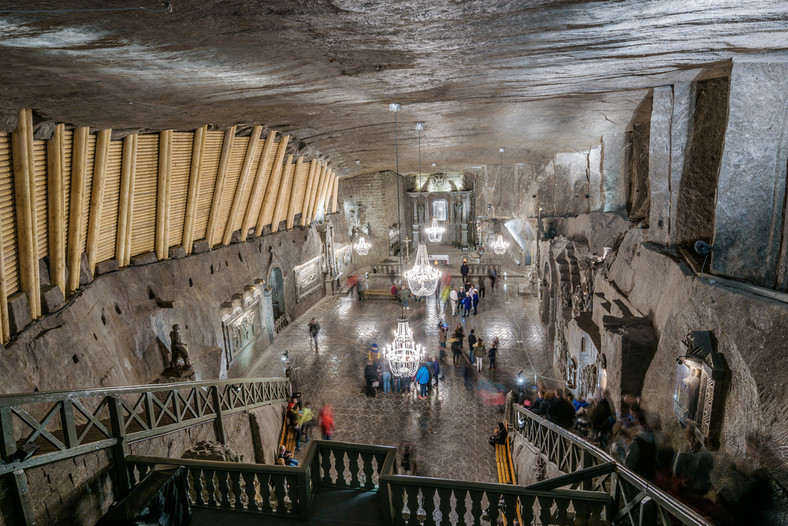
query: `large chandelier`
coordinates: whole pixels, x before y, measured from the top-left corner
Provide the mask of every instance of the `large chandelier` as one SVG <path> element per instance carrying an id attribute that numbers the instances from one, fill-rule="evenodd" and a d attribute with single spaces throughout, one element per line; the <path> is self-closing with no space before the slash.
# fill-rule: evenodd
<path id="1" fill-rule="evenodd" d="M 358 240 L 354 247 L 358 255 L 363 256 L 367 255 L 372 245 L 365 241 L 365 236 L 360 236 Z"/>
<path id="2" fill-rule="evenodd" d="M 385 355 L 389 362 L 392 374 L 395 376 L 410 378 L 415 374 L 419 366 L 423 353 L 422 346 L 415 343 L 413 339 L 411 330 L 408 324 L 408 318 L 405 316 L 398 318 L 398 325 L 395 339 L 393 343 L 386 346 L 385 351 Z"/>
<path id="3" fill-rule="evenodd" d="M 509 243 L 503 240 L 503 236 L 499 233 L 495 242 L 494 241 L 491 245 L 495 254 L 500 255 L 504 255 L 509 245 Z"/>
<path id="4" fill-rule="evenodd" d="M 444 227 L 440 226 L 437 217 L 433 217 L 431 223 L 430 227 L 425 228 L 425 231 L 430 242 L 435 243 L 439 242 L 441 240 L 443 232 L 445 231 Z"/>
<path id="5" fill-rule="evenodd" d="M 434 294 L 441 276 L 441 272 L 430 265 L 427 252 L 426 244 L 420 243 L 418 249 L 414 266 L 409 270 L 404 272 L 404 276 L 408 282 L 408 287 L 415 296 L 428 296 Z"/>

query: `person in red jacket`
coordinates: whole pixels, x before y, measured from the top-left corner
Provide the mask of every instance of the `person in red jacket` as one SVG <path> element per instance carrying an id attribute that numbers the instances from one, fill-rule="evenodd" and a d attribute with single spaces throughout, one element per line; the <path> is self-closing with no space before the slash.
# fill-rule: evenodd
<path id="1" fill-rule="evenodd" d="M 321 409 L 318 416 L 318 422 L 321 429 L 324 440 L 331 440 L 334 428 L 334 418 L 333 409 L 329 404 L 324 404 Z"/>

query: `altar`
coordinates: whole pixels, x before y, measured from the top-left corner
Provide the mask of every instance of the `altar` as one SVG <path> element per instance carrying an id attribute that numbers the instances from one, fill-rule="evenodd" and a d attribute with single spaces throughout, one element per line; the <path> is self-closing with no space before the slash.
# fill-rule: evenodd
<path id="1" fill-rule="evenodd" d="M 447 255 L 429 255 L 429 260 L 433 263 L 437 261 L 442 262 L 443 262 L 444 266 L 448 266 L 449 264 L 449 256 Z"/>

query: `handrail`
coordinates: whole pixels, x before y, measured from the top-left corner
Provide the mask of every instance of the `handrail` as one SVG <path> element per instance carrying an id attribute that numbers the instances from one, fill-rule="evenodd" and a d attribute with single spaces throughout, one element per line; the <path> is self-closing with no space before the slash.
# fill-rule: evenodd
<path id="1" fill-rule="evenodd" d="M 387 489 L 381 484 L 374 484 L 374 478 L 381 479 L 381 470 L 395 468 L 396 449 L 388 446 L 374 446 L 330 441 L 312 440 L 299 466 L 285 466 L 224 462 L 129 455 L 124 458 L 131 471 L 132 485 L 140 482 L 146 473 L 155 464 L 182 466 L 186 469 L 189 497 L 195 507 L 227 509 L 270 515 L 307 519 L 311 514 L 313 500 L 319 486 L 330 486 L 379 492 L 383 503 L 388 501 Z M 337 480 L 331 478 L 332 470 L 337 474 Z M 378 460 L 375 472 L 373 460 Z M 347 467 L 344 460 L 346 455 L 348 460 Z"/>
<path id="2" fill-rule="evenodd" d="M 671 517 L 680 520 L 683 524 L 693 526 L 707 526 L 711 523 L 695 511 L 660 488 L 622 465 L 606 452 L 529 410 L 515 405 L 513 414 L 523 417 L 527 423 L 521 428 L 515 423 L 514 428 L 515 432 L 534 445 L 561 469 L 566 466 L 570 472 L 577 472 L 581 469 L 612 463 L 616 465 L 615 478 L 609 490 L 618 504 L 624 503 L 619 508 L 617 519 L 627 515 L 632 521 L 637 513 L 644 512 L 643 508 L 647 503 L 650 508 L 655 503 L 658 508 L 647 511 L 655 515 L 654 524 L 672 525 Z M 588 470 L 594 477 L 600 476 L 592 470 Z"/>
<path id="3" fill-rule="evenodd" d="M 6 463 L 0 463 L 0 475 L 111 447 L 147 439 L 208 422 L 214 422 L 218 442 L 225 442 L 223 420 L 224 416 L 287 400 L 290 394 L 290 383 L 288 378 L 240 378 L 231 379 L 95 389 L 4 395 L 0 396 L 0 456 Z M 16 454 L 20 449 L 24 451 L 24 455 Z"/>

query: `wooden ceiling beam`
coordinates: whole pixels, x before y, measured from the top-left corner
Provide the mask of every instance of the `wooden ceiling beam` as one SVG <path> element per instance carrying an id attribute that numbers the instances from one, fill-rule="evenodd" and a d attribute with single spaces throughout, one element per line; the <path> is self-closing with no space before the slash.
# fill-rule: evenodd
<path id="1" fill-rule="evenodd" d="M 339 181 L 335 174 L 333 176 L 332 200 L 331 213 L 336 213 L 338 206 L 338 187 Z"/>
<path id="2" fill-rule="evenodd" d="M 71 294 L 79 288 L 80 262 L 82 247 L 82 223 L 84 212 L 84 200 L 89 127 L 80 127 L 75 129 L 73 136 L 70 197 L 67 256 L 68 273 L 66 294 Z"/>
<path id="3" fill-rule="evenodd" d="M 182 241 L 186 255 L 191 255 L 193 248 L 194 224 L 195 220 L 201 179 L 207 133 L 207 124 L 195 130 L 192 151 L 186 209 L 184 217 L 184 223 Z"/>
<path id="4" fill-rule="evenodd" d="M 65 162 L 64 148 L 65 144 L 65 135 L 64 124 L 58 124 L 55 128 L 53 135 L 47 142 L 47 152 L 48 172 L 47 176 L 48 230 L 49 271 L 51 284 L 58 287 L 65 294 L 66 289 L 65 256 L 66 252 L 65 241 L 65 189 L 64 184 Z"/>
<path id="5" fill-rule="evenodd" d="M 316 187 L 316 175 L 318 164 L 316 159 L 311 159 L 309 168 L 306 187 L 302 203 L 302 209 L 300 227 L 309 224 L 309 211 L 311 210 L 312 196 L 315 192 L 314 188 Z"/>
<path id="6" fill-rule="evenodd" d="M 127 266 L 130 261 L 133 201 L 136 168 L 137 134 L 126 136 L 123 140 L 123 148 L 121 164 L 121 177 L 119 195 L 118 225 L 116 243 L 116 258 L 120 266 Z"/>
<path id="7" fill-rule="evenodd" d="M 292 154 L 288 156 L 284 166 L 282 180 L 277 193 L 276 204 L 273 215 L 271 226 L 271 232 L 277 232 L 279 228 L 279 223 L 283 220 L 284 208 L 284 200 L 286 192 L 286 188 L 291 178 L 293 167 L 293 156 Z"/>
<path id="8" fill-rule="evenodd" d="M 279 143 L 273 165 L 272 172 L 261 206 L 260 212 L 257 223 L 255 235 L 259 237 L 262 233 L 263 228 L 270 220 L 273 232 L 273 216 L 281 182 L 281 177 L 284 167 L 283 162 L 290 136 L 283 137 Z"/>
<path id="9" fill-rule="evenodd" d="M 256 173 L 254 182 L 241 227 L 242 239 L 248 236 L 249 230 L 256 225 L 254 220 L 260 216 L 263 206 L 263 198 L 266 191 L 267 184 L 270 180 L 270 177 L 266 178 L 266 172 L 269 159 L 272 154 L 276 133 L 273 129 L 266 138 L 257 172 Z M 255 210 L 255 202 L 259 202 L 259 204 Z"/>
<path id="10" fill-rule="evenodd" d="M 38 253 L 36 215 L 36 200 L 34 174 L 32 114 L 31 110 L 20 110 L 17 129 L 12 133 L 12 147 L 15 197 L 15 206 L 17 225 L 18 259 L 21 289 L 28 297 L 30 316 L 34 319 L 40 316 L 40 284 L 38 274 Z"/>
<path id="11" fill-rule="evenodd" d="M 232 126 L 225 134 L 217 172 L 217 175 L 213 193 L 206 232 L 206 241 L 212 249 L 215 243 L 216 228 L 222 195 L 233 144 L 236 132 L 236 126 Z"/>
<path id="12" fill-rule="evenodd" d="M 109 148 L 110 144 L 111 130 L 107 129 L 98 131 L 95 150 L 93 175 L 88 223 L 86 248 L 88 259 L 88 267 L 92 275 L 95 270 L 99 236 L 101 223 L 104 193 L 106 182 L 106 171 Z"/>
<path id="13" fill-rule="evenodd" d="M 299 157 L 297 160 L 293 169 L 293 182 L 290 189 L 290 197 L 288 203 L 288 209 L 286 219 L 286 229 L 288 230 L 293 228 L 294 222 L 294 218 L 296 211 L 296 196 L 299 188 L 303 186 L 304 182 L 301 174 L 302 170 L 301 169 L 303 162 L 303 157 Z"/>
<path id="14" fill-rule="evenodd" d="M 157 205 L 155 235 L 155 249 L 157 257 L 160 261 L 168 258 L 169 248 L 169 220 L 172 159 L 172 152 L 173 130 L 162 130 L 159 135 L 158 175 L 157 186 Z"/>
<path id="15" fill-rule="evenodd" d="M 246 186 L 251 172 L 251 168 L 256 154 L 260 136 L 262 131 L 262 126 L 256 125 L 252 130 L 250 139 L 248 143 L 243 164 L 231 206 L 229 217 L 226 226 L 222 243 L 227 246 L 231 241 L 234 228 L 240 208 Z M 241 232 L 242 241 L 246 239 L 246 234 Z"/>

